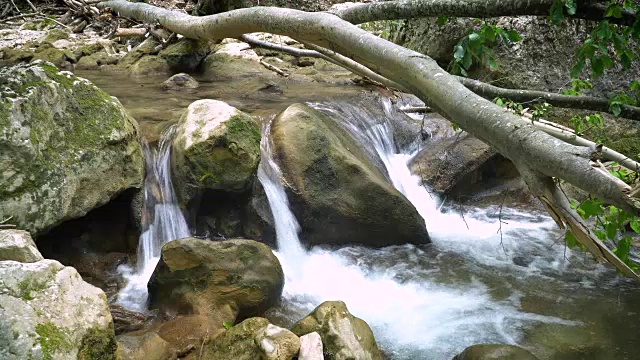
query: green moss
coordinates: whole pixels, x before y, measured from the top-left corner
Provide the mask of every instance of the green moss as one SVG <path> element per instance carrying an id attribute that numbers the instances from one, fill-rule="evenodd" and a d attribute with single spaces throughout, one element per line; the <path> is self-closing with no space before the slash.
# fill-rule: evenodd
<path id="1" fill-rule="evenodd" d="M 48 43 L 52 44 L 54 42 L 58 40 L 65 39 L 69 38 L 69 32 L 61 29 L 53 29 L 49 31 L 48 32 L 43 41 L 44 43 Z"/>
<path id="2" fill-rule="evenodd" d="M 43 360 L 52 360 L 56 358 L 54 354 L 62 352 L 70 352 L 73 348 L 73 344 L 68 334 L 62 329 L 50 322 L 45 323 L 36 324 L 35 331 L 38 335 L 37 341 L 41 347 L 43 355 Z"/>
<path id="3" fill-rule="evenodd" d="M 61 50 L 53 48 L 50 48 L 43 51 L 39 51 L 34 55 L 34 59 L 38 59 L 50 62 L 57 66 L 61 66 L 67 59 L 65 52 Z"/>
<path id="4" fill-rule="evenodd" d="M 627 138 L 624 138 L 609 142 L 605 143 L 606 146 L 631 158 L 634 160 L 638 161 L 640 156 L 640 137 L 631 137 Z"/>
<path id="5" fill-rule="evenodd" d="M 29 301 L 35 299 L 35 294 L 47 288 L 50 278 L 39 279 L 39 280 L 31 276 L 27 276 L 26 278 L 17 284 L 18 293 L 14 295 L 22 299 Z"/>
<path id="6" fill-rule="evenodd" d="M 117 345 L 113 328 L 106 329 L 92 328 L 84 337 L 82 341 L 78 356 L 78 360 L 112 360 L 116 358 Z"/>

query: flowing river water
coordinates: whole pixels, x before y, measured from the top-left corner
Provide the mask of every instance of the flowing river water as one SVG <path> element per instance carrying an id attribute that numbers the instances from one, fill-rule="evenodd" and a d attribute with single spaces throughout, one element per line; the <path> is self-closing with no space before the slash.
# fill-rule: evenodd
<path id="1" fill-rule="evenodd" d="M 285 327 L 300 319 L 324 300 L 343 300 L 353 314 L 365 320 L 372 327 L 381 348 L 390 359 L 449 359 L 468 345 L 490 342 L 518 344 L 529 349 L 543 359 L 640 359 L 640 345 L 637 341 L 640 321 L 640 293 L 638 285 L 617 277 L 614 271 L 593 263 L 583 254 L 565 249 L 559 229 L 547 215 L 536 211 L 491 206 L 482 208 L 466 207 L 463 215 L 428 192 L 409 171 L 407 164 L 416 148 L 410 144 L 395 145 L 390 120 L 397 114 L 391 102 L 382 102 L 379 107 L 363 107 L 355 101 L 344 101 L 350 96 L 356 99 L 357 88 L 305 84 L 285 86 L 283 95 L 263 94 L 237 88 L 232 92 L 228 83 L 207 83 L 196 93 L 166 93 L 155 87 L 161 80 L 151 78 L 122 81 L 96 73 L 81 74 L 122 101 L 139 121 L 146 137 L 156 136 L 174 122 L 191 101 L 201 98 L 213 98 L 228 101 L 242 110 L 267 118 L 294 102 L 315 101 L 309 105 L 327 114 L 358 139 L 387 174 L 391 183 L 408 198 L 424 218 L 433 244 L 422 246 L 411 245 L 372 249 L 357 246 L 333 250 L 318 248 L 305 250 L 299 237 L 296 219 L 289 208 L 277 165 L 271 156 L 268 136 L 263 136 L 261 161 L 258 177 L 264 187 L 275 219 L 278 242 L 277 255 L 283 266 L 286 279 L 282 304 L 268 314 L 273 321 Z M 166 228 L 159 221 L 168 221 L 175 238 L 188 235 L 188 228 L 174 217 L 165 218 L 175 202 L 165 196 L 151 208 L 155 214 L 148 229 Z M 161 189 L 170 181 L 168 174 L 168 147 L 161 146 L 153 170 Z M 146 265 L 157 260 L 159 246 L 170 239 L 157 234 L 158 240 L 144 242 L 149 230 L 141 236 L 141 247 L 149 246 Z M 124 290 L 119 301 L 132 307 L 145 307 L 139 291 Z M 139 265 L 137 271 L 131 270 L 131 283 L 145 283 L 147 267 Z M 266 123 L 263 135 L 270 131 Z"/>

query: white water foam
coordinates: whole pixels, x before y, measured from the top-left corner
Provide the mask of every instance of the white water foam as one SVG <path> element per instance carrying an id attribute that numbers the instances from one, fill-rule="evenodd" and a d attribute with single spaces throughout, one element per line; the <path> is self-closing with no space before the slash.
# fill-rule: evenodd
<path id="1" fill-rule="evenodd" d="M 142 225 L 144 230 L 139 239 L 136 270 L 127 265 L 123 265 L 118 268 L 127 281 L 127 285 L 118 293 L 117 303 L 128 309 L 143 312 L 147 310 L 148 293 L 147 285 L 160 258 L 162 246 L 170 241 L 190 236 L 190 232 L 185 219 L 178 205 L 171 180 L 170 165 L 171 143 L 174 131 L 174 126 L 164 133 L 157 150 L 151 149 L 145 144 L 144 148 L 146 165 L 146 173 L 144 191 L 144 203 L 142 219 Z"/>
<path id="2" fill-rule="evenodd" d="M 476 278 L 466 282 L 454 280 L 443 282 L 441 273 L 451 266 L 451 259 L 441 259 L 441 255 L 451 252 L 467 261 L 521 271 L 526 275 L 540 273 L 546 269 L 561 269 L 565 264 L 561 248 L 553 248 L 553 223 L 548 217 L 503 208 L 500 219 L 481 209 L 468 209 L 464 219 L 457 213 L 442 213 L 438 207 L 439 201 L 422 186 L 419 178 L 411 174 L 407 165 L 413 154 L 398 154 L 388 120 L 372 124 L 357 118 L 359 109 L 341 107 L 349 104 L 310 104 L 315 108 L 332 116 L 367 148 L 375 150 L 395 187 L 408 198 L 425 220 L 436 251 L 429 255 L 416 246 L 392 247 L 376 250 L 357 247 L 333 251 L 314 249 L 306 253 L 302 249 L 298 235 L 299 227 L 288 205 L 278 169 L 267 146 L 263 146 L 260 181 L 266 189 L 277 189 L 278 196 L 268 196 L 275 222 L 279 249 L 276 254 L 282 264 L 286 278 L 283 296 L 286 307 L 298 317 L 307 313 L 325 300 L 343 300 L 352 313 L 368 322 L 385 352 L 394 359 L 448 359 L 467 346 L 482 342 L 518 343 L 523 328 L 536 323 L 558 323 L 571 326 L 577 323 L 558 318 L 524 312 L 519 309 L 519 294 L 514 290 L 509 297 L 498 300 L 493 298 L 487 285 Z M 520 256 L 529 256 L 528 265 L 514 265 L 513 258 Z M 385 267 L 385 259 L 402 256 Z M 414 266 L 423 259 L 429 259 L 428 265 Z M 268 145 L 268 127 L 262 137 Z M 382 104 L 387 117 L 390 104 Z M 533 243 L 524 246 L 521 241 Z"/>

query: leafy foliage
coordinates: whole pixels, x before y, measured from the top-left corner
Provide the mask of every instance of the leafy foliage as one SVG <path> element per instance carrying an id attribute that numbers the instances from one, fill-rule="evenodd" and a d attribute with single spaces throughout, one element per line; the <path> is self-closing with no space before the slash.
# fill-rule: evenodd
<path id="1" fill-rule="evenodd" d="M 497 66 L 493 53 L 493 48 L 499 44 L 508 44 L 521 41 L 521 36 L 514 30 L 508 30 L 482 21 L 479 29 L 470 29 L 467 33 L 454 47 L 453 56 L 453 60 L 450 65 L 452 73 L 468 76 L 467 71 L 476 63 L 487 64 L 493 71 Z"/>

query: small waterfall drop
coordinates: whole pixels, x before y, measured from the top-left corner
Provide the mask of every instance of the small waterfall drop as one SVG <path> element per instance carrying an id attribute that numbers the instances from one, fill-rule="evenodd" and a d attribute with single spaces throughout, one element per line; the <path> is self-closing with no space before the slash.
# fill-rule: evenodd
<path id="1" fill-rule="evenodd" d="M 390 102 L 383 101 L 382 106 L 374 109 L 348 103 L 308 104 L 330 116 L 360 142 L 365 150 L 378 159 L 371 160 L 387 172 L 390 181 L 416 208 L 426 221 L 433 243 L 431 247 L 423 248 L 410 245 L 373 249 L 356 246 L 333 251 L 314 248 L 306 253 L 300 244 L 298 224 L 288 205 L 278 168 L 268 146 L 269 127 L 263 133 L 263 149 L 259 178 L 267 192 L 276 227 L 279 249 L 276 253 L 283 267 L 286 279 L 283 294 L 283 316 L 298 320 L 323 301 L 343 300 L 352 313 L 368 322 L 382 348 L 392 359 L 439 359 L 450 358 L 467 346 L 478 343 L 519 343 L 524 329 L 539 324 L 555 324 L 559 326 L 579 326 L 578 322 L 520 310 L 520 301 L 530 283 L 510 283 L 498 286 L 494 279 L 496 271 L 514 272 L 526 279 L 551 270 L 555 275 L 567 265 L 561 247 L 552 248 L 557 234 L 552 220 L 545 216 L 505 208 L 497 219 L 490 209 L 468 209 L 464 219 L 458 213 L 442 213 L 438 207 L 440 201 L 422 186 L 419 177 L 411 174 L 408 163 L 419 148 L 413 143 L 400 150 L 394 141 L 392 124 L 388 121 L 395 111 Z M 529 266 L 517 266 L 512 260 L 517 256 L 530 258 Z M 495 297 L 495 288 L 501 288 L 508 296 Z M 495 231 L 500 227 L 502 235 Z"/>
<path id="2" fill-rule="evenodd" d="M 274 218 L 274 225 L 276 232 L 279 252 L 281 256 L 290 259 L 290 264 L 300 264 L 304 259 L 305 251 L 300 242 L 298 235 L 300 227 L 294 215 L 290 209 L 286 193 L 281 178 L 281 172 L 272 155 L 269 135 L 272 121 L 269 121 L 263 128 L 261 142 L 261 160 L 258 170 L 258 178 L 264 189 Z"/>
<path id="3" fill-rule="evenodd" d="M 143 231 L 139 239 L 136 270 L 126 265 L 119 268 L 127 281 L 127 285 L 118 294 L 117 303 L 129 309 L 137 311 L 146 311 L 148 296 L 147 284 L 151 277 L 160 258 L 162 246 L 170 241 L 190 236 L 190 232 L 185 219 L 177 203 L 171 179 L 170 159 L 171 155 L 171 143 L 176 127 L 171 127 L 163 135 L 157 149 L 152 149 L 145 141 L 143 148 L 145 156 L 146 174 L 143 193 L 144 197 L 143 211 L 141 220 Z"/>

